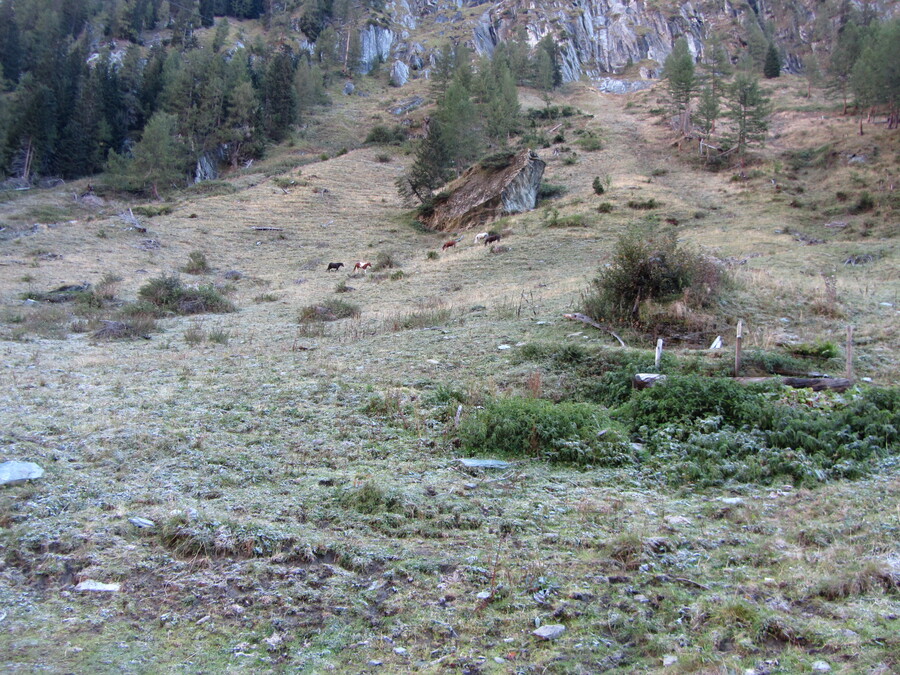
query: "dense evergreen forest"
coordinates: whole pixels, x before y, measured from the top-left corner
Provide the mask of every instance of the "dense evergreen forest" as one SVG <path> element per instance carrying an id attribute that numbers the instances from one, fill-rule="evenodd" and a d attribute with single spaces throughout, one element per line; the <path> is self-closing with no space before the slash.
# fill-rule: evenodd
<path id="1" fill-rule="evenodd" d="M 342 77 L 361 76 L 359 25 L 380 11 L 377 0 L 361 4 L 346 0 L 290 0 L 279 5 L 265 0 L 0 0 L 0 62 L 3 94 L 0 98 L 0 163 L 6 175 L 25 183 L 40 177 L 78 178 L 107 170 L 111 187 L 153 193 L 167 186 L 215 174 L 215 167 L 241 165 L 287 137 L 292 127 L 328 101 L 327 89 Z M 432 66 L 433 89 L 441 107 L 434 128 L 482 129 L 482 139 L 499 146 L 515 129 L 518 110 L 514 85 L 528 84 L 548 92 L 560 83 L 558 58 L 551 33 L 532 49 L 521 35 L 500 45 L 492 63 L 485 61 L 471 68 L 472 52 L 449 46 L 435 55 Z M 894 110 L 900 97 L 900 23 L 849 12 L 831 39 L 827 53 L 810 56 L 806 71 L 816 84 L 831 87 L 838 101 L 863 107 L 884 106 Z M 470 162 L 483 147 L 464 132 L 445 158 L 437 160 L 444 172 L 421 180 L 428 185 L 439 183 L 448 169 Z M 779 75 L 778 52 L 770 42 L 764 64 L 756 64 L 769 78 Z M 255 20 L 250 36 L 244 34 L 245 19 Z M 300 32 L 312 47 L 300 50 Z M 432 144 L 431 153 L 445 152 Z M 292 31 L 296 40 L 283 39 Z"/>

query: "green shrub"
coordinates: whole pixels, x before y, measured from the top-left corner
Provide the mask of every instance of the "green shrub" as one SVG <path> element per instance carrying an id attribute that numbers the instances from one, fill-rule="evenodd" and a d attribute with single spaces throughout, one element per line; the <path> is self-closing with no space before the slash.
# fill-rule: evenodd
<path id="1" fill-rule="evenodd" d="M 611 213 L 614 209 L 613 205 L 609 202 L 603 202 L 597 206 L 597 211 L 600 213 Z"/>
<path id="2" fill-rule="evenodd" d="M 700 417 L 687 421 L 667 423 L 655 429 L 643 428 L 647 442 L 642 458 L 644 469 L 657 473 L 676 485 L 688 481 L 702 486 L 717 485 L 730 481 L 761 483 L 792 481 L 797 484 L 810 485 L 833 479 L 856 479 L 870 472 L 877 461 L 900 451 L 900 391 L 895 389 L 871 389 L 844 397 L 833 398 L 829 405 L 818 408 L 787 405 L 771 399 L 779 390 L 764 392 L 749 390 L 749 405 L 731 396 L 731 414 Z M 621 411 L 627 415 L 631 407 L 627 404 Z"/>
<path id="3" fill-rule="evenodd" d="M 205 313 L 226 313 L 235 311 L 235 307 L 218 289 L 211 285 L 203 285 L 196 287 L 185 287 L 177 276 L 165 276 L 152 279 L 138 290 L 139 306 L 133 310 L 140 314 L 148 311 L 157 316 L 166 313 L 185 315 Z"/>
<path id="4" fill-rule="evenodd" d="M 558 185 L 542 182 L 540 185 L 538 192 L 538 201 L 555 198 L 563 195 L 566 191 L 566 187 L 562 185 Z"/>
<path id="5" fill-rule="evenodd" d="M 392 128 L 382 125 L 375 125 L 369 132 L 364 141 L 366 143 L 386 145 L 400 145 L 406 140 L 407 136 L 405 129 L 401 125 L 396 125 Z"/>
<path id="6" fill-rule="evenodd" d="M 643 426 L 657 428 L 670 424 L 717 416 L 728 424 L 740 425 L 752 418 L 753 408 L 757 403 L 757 393 L 751 388 L 725 378 L 671 375 L 665 382 L 635 393 L 626 404 L 616 411 L 616 415 L 629 423 L 634 431 Z"/>
<path id="7" fill-rule="evenodd" d="M 584 299 L 585 313 L 594 318 L 639 323 L 641 304 L 648 300 L 663 302 L 681 298 L 691 305 L 704 306 L 722 289 L 723 275 L 715 263 L 690 249 L 679 245 L 673 233 L 654 237 L 635 229 L 621 236 L 616 243 L 611 263 L 601 270 Z"/>
<path id="8" fill-rule="evenodd" d="M 367 481 L 361 485 L 348 489 L 339 496 L 338 503 L 345 508 L 350 508 L 364 514 L 372 514 L 384 512 L 397 512 L 403 510 L 403 500 L 400 495 L 392 491 L 388 491 L 371 481 Z"/>
<path id="9" fill-rule="evenodd" d="M 187 264 L 182 269 L 183 272 L 190 274 L 196 275 L 208 273 L 211 270 L 205 254 L 202 251 L 196 250 L 189 253 Z"/>
<path id="10" fill-rule="evenodd" d="M 483 408 L 464 420 L 460 426 L 459 435 L 462 449 L 471 454 L 489 451 L 516 457 L 532 457 L 549 461 L 612 466 L 628 465 L 633 462 L 632 452 L 619 429 L 619 425 L 611 421 L 606 411 L 597 406 L 584 403 L 553 403 L 544 399 L 511 397 L 491 399 Z"/>
<path id="11" fill-rule="evenodd" d="M 654 198 L 651 198 L 643 201 L 635 200 L 630 200 L 627 202 L 627 206 L 632 209 L 639 210 L 649 210 L 659 208 L 663 204 Z"/>
<path id="12" fill-rule="evenodd" d="M 875 206 L 874 198 L 866 191 L 865 191 L 860 194 L 858 201 L 851 207 L 850 212 L 854 214 L 858 214 L 872 210 Z"/>
<path id="13" fill-rule="evenodd" d="M 375 262 L 373 266 L 373 271 L 380 271 L 386 269 L 398 268 L 401 266 L 397 258 L 395 253 L 391 252 L 382 251 L 377 253 Z"/>
<path id="14" fill-rule="evenodd" d="M 839 354 L 839 350 L 837 346 L 834 342 L 821 340 L 810 343 L 803 343 L 790 346 L 790 350 L 792 354 L 802 357 L 824 360 L 836 358 Z"/>
<path id="15" fill-rule="evenodd" d="M 605 188 L 599 176 L 595 176 L 592 184 L 593 190 L 597 195 L 601 195 L 605 193 Z"/>
<path id="16" fill-rule="evenodd" d="M 507 150 L 503 150 L 484 157 L 478 163 L 481 168 L 492 171 L 498 171 L 507 168 L 515 157 L 515 153 Z"/>
<path id="17" fill-rule="evenodd" d="M 577 143 L 581 148 L 583 150 L 589 152 L 598 151 L 602 149 L 602 142 L 600 138 L 591 132 L 588 133 L 588 134 L 578 140 Z"/>
<path id="18" fill-rule="evenodd" d="M 358 305 L 353 304 L 337 298 L 332 298 L 318 304 L 307 306 L 300 310 L 299 321 L 303 323 L 317 321 L 332 321 L 347 318 L 356 318 L 361 315 L 361 311 Z"/>

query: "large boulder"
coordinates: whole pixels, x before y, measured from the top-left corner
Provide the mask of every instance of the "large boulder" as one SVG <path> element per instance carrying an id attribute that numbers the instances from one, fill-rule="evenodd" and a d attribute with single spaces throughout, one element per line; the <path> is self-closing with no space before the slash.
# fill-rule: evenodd
<path id="1" fill-rule="evenodd" d="M 406 64 L 399 60 L 396 60 L 392 66 L 390 76 L 390 84 L 396 87 L 400 87 L 407 83 L 409 76 L 409 68 Z"/>
<path id="2" fill-rule="evenodd" d="M 433 231 L 456 231 L 477 227 L 505 215 L 531 210 L 535 207 L 545 164 L 532 150 L 524 150 L 518 153 L 510 152 L 504 155 L 496 155 L 470 168 L 459 178 L 450 184 L 435 198 L 432 208 L 420 215 L 419 220 Z"/>

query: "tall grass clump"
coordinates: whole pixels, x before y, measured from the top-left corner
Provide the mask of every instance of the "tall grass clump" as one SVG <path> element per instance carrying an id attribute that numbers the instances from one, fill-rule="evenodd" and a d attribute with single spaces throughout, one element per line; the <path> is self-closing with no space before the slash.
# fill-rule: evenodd
<path id="1" fill-rule="evenodd" d="M 584 298 L 585 313 L 598 320 L 608 320 L 638 326 L 642 325 L 641 314 L 642 306 L 649 302 L 664 303 L 680 300 L 689 308 L 706 307 L 722 289 L 724 280 L 723 273 L 715 263 L 697 252 L 680 244 L 673 233 L 664 233 L 652 236 L 638 229 L 632 229 L 617 240 L 611 262 L 601 269 Z"/>
<path id="2" fill-rule="evenodd" d="M 625 443 L 618 424 L 612 421 L 605 410 L 592 404 L 567 402 L 559 403 L 533 398 L 508 397 L 489 400 L 482 409 L 464 420 L 460 426 L 459 435 L 462 449 L 468 453 L 498 453 L 513 457 L 535 458 L 548 461 L 613 466 L 629 465 L 633 460 L 630 447 Z"/>

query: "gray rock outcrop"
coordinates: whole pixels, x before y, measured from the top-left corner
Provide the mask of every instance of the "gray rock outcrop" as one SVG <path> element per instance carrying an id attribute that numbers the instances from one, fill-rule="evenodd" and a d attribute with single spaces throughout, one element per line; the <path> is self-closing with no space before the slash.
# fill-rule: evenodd
<path id="1" fill-rule="evenodd" d="M 397 59 L 392 66 L 390 76 L 390 84 L 396 87 L 400 87 L 407 83 L 409 78 L 410 68 L 403 62 Z"/>
<path id="2" fill-rule="evenodd" d="M 371 23 L 360 34 L 360 52 L 359 71 L 364 74 L 370 73 L 378 62 L 386 62 L 390 56 L 391 48 L 394 41 L 394 32 L 388 28 Z"/>
<path id="3" fill-rule="evenodd" d="M 439 231 L 457 231 L 480 226 L 504 215 L 531 210 L 535 207 L 545 164 L 532 150 L 523 151 L 502 156 L 487 164 L 480 163 L 467 170 L 462 176 L 445 187 L 440 197 L 435 198 L 433 208 L 429 214 L 420 216 L 420 220 L 431 229 Z"/>

